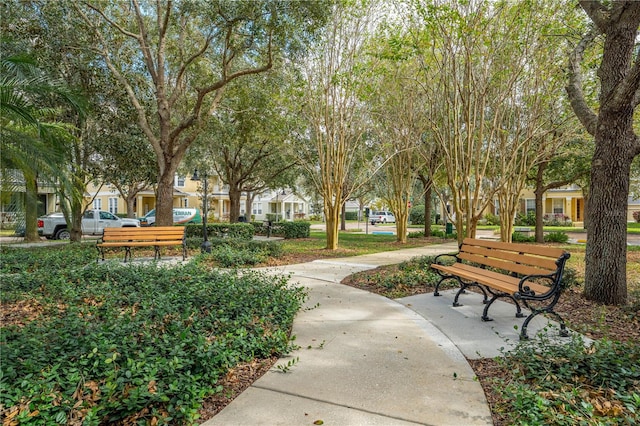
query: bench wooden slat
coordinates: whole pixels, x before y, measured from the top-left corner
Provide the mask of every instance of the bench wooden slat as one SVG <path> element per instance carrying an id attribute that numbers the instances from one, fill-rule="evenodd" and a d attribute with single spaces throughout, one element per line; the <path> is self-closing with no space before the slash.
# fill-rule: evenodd
<path id="1" fill-rule="evenodd" d="M 563 249 L 551 247 L 532 245 L 517 243 L 509 243 L 487 240 L 481 240 L 470 238 L 465 238 L 462 243 L 471 246 L 476 246 L 514 251 L 533 254 L 547 257 L 560 258 L 565 252 Z"/>
<path id="2" fill-rule="evenodd" d="M 450 273 L 455 274 L 467 280 L 478 282 L 504 292 L 512 294 L 519 291 L 519 285 L 520 279 L 488 270 L 459 263 L 450 266 L 434 265 L 434 268 Z M 537 294 L 546 294 L 551 288 L 537 283 L 528 281 L 526 285 Z"/>
<path id="3" fill-rule="evenodd" d="M 525 264 L 538 267 L 553 272 L 557 267 L 556 262 L 558 257 L 541 257 L 524 254 L 520 252 L 508 251 L 501 249 L 493 249 L 477 246 L 464 246 L 463 251 L 489 257 L 491 257 L 509 261 L 520 264 Z"/>
<path id="4" fill-rule="evenodd" d="M 183 256 L 183 260 L 186 259 L 186 244 L 185 240 L 186 228 L 184 227 L 170 226 L 172 227 L 150 227 L 140 228 L 136 227 L 126 228 L 105 228 L 101 239 L 97 242 L 96 246 L 104 261 L 104 248 L 111 248 L 122 247 L 126 248 L 125 259 L 132 256 L 130 249 L 133 247 L 154 247 L 155 253 L 154 257 L 159 259 L 160 255 L 159 248 L 169 246 L 182 246 Z"/>
<path id="5" fill-rule="evenodd" d="M 533 267 L 526 265 L 520 265 L 515 263 L 492 258 L 488 258 L 481 256 L 462 252 L 457 256 L 461 259 L 480 264 L 517 273 L 522 275 L 545 274 L 551 273 L 549 271 L 544 269 Z"/>

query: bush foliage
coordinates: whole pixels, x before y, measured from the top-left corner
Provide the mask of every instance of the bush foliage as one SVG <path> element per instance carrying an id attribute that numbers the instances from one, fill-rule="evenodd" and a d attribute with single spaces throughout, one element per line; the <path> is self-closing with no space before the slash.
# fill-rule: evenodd
<path id="1" fill-rule="evenodd" d="M 224 237 L 248 240 L 252 239 L 255 233 L 255 227 L 248 223 L 207 223 L 207 231 L 208 237 Z M 186 226 L 186 237 L 203 237 L 203 226 L 199 224 L 190 224 Z"/>
<path id="2" fill-rule="evenodd" d="M 502 360 L 508 370 L 513 372 L 514 377 L 507 382 L 501 379 L 495 380 L 495 389 L 501 393 L 508 406 L 499 408 L 509 419 L 510 424 L 549 424 L 570 426 L 580 424 L 637 424 L 640 420 L 640 346 L 635 342 L 623 343 L 602 339 L 586 345 L 579 335 L 574 335 L 570 342 L 560 345 L 543 333 L 534 341 L 520 344 Z"/>
<path id="3" fill-rule="evenodd" d="M 5 415 L 22 424 L 110 424 L 114 423 L 189 424 L 195 422 L 202 399 L 221 390 L 214 383 L 238 363 L 285 353 L 290 350 L 289 334 L 293 319 L 306 296 L 304 289 L 288 285 L 287 278 L 266 276 L 255 272 L 229 273 L 208 270 L 198 261 L 172 268 L 132 265 L 123 266 L 115 262 L 95 263 L 95 247 L 86 245 L 58 249 L 2 249 L 0 267 L 3 308 L 14 306 L 17 311 L 24 310 L 24 319 L 1 325 L 1 347 L 0 405 L 5 411 Z"/>

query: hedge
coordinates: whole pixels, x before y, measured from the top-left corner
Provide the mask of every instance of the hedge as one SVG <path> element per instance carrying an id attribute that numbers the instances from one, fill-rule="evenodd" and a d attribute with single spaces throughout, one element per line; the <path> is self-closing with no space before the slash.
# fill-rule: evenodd
<path id="1" fill-rule="evenodd" d="M 285 239 L 306 238 L 310 237 L 310 229 L 311 223 L 306 221 L 296 221 L 290 222 L 280 222 L 272 223 L 271 228 L 271 236 L 275 236 L 284 237 Z M 254 228 L 255 234 L 264 236 L 268 235 L 268 229 L 264 222 L 252 222 L 251 224 Z"/>
<path id="2" fill-rule="evenodd" d="M 207 231 L 208 237 L 224 237 L 241 239 L 246 240 L 251 240 L 255 234 L 255 228 L 249 223 L 207 223 Z M 195 237 L 203 237 L 203 228 L 201 224 L 187 224 L 186 227 L 186 238 Z"/>

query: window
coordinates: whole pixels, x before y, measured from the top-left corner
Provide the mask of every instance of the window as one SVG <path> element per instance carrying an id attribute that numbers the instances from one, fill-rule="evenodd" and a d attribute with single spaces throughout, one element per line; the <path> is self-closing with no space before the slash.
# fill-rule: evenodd
<path id="1" fill-rule="evenodd" d="M 183 198 L 183 206 L 184 208 L 188 208 L 189 206 L 189 199 L 187 198 Z"/>
<path id="2" fill-rule="evenodd" d="M 102 199 L 100 199 L 96 198 L 98 199 L 94 199 L 93 204 L 93 209 L 101 210 L 102 208 Z"/>
<path id="3" fill-rule="evenodd" d="M 175 186 L 180 187 L 184 187 L 185 185 L 185 177 L 183 176 L 176 175 L 175 180 Z"/>
<path id="4" fill-rule="evenodd" d="M 108 199 L 108 210 L 110 213 L 117 214 L 118 210 L 118 198 L 112 197 Z"/>
<path id="5" fill-rule="evenodd" d="M 102 220 L 117 220 L 117 217 L 112 214 L 107 212 L 102 211 L 101 210 L 99 219 Z"/>
<path id="6" fill-rule="evenodd" d="M 554 214 L 560 214 L 564 213 L 564 199 L 555 198 L 553 199 L 552 200 L 552 209 Z"/>
<path id="7" fill-rule="evenodd" d="M 261 215 L 262 213 L 262 203 L 254 202 L 252 212 L 253 210 L 253 214 L 256 214 Z"/>
<path id="8" fill-rule="evenodd" d="M 531 213 L 535 213 L 535 199 L 526 199 L 525 206 L 525 213 L 527 214 L 531 212 Z"/>

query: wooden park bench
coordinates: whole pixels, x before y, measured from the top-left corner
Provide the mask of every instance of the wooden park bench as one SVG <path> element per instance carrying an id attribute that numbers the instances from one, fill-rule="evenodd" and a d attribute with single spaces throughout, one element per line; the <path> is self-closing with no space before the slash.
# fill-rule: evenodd
<path id="1" fill-rule="evenodd" d="M 527 339 L 527 326 L 534 317 L 542 313 L 550 314 L 560 322 L 560 336 L 569 336 L 563 319 L 553 310 L 563 290 L 562 277 L 565 264 L 571 255 L 563 249 L 526 244 L 508 243 L 467 238 L 461 243 L 458 254 L 445 254 L 437 256 L 431 266 L 441 277 L 435 288 L 434 295 L 439 296 L 439 287 L 442 282 L 451 279 L 457 280 L 460 286 L 453 303 L 454 307 L 461 306 L 458 300 L 468 287 L 476 286 L 483 292 L 485 305 L 482 317 L 482 321 L 492 321 L 487 312 L 494 301 L 500 298 L 510 298 L 516 306 L 516 317 L 520 318 L 524 316 L 521 309 L 521 303 L 532 313 L 526 318 L 521 329 L 520 338 Z M 444 263 L 446 258 L 450 259 L 448 263 Z M 487 300 L 490 293 L 491 299 Z"/>
<path id="2" fill-rule="evenodd" d="M 154 227 L 134 227 L 112 228 L 105 228 L 102 237 L 98 241 L 96 246 L 103 261 L 104 261 L 104 248 L 118 248 L 123 247 L 125 251 L 124 261 L 131 260 L 131 247 L 154 247 L 154 259 L 160 259 L 160 248 L 168 246 L 182 246 L 183 261 L 186 259 L 186 242 L 185 237 L 186 227 L 180 226 Z"/>

